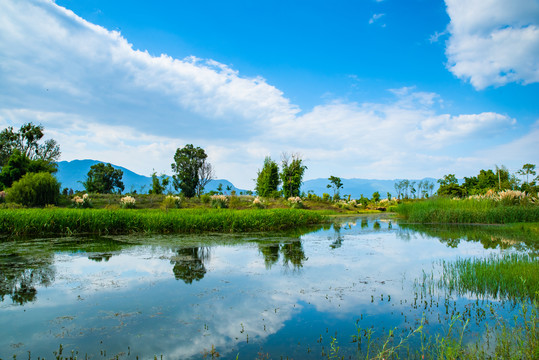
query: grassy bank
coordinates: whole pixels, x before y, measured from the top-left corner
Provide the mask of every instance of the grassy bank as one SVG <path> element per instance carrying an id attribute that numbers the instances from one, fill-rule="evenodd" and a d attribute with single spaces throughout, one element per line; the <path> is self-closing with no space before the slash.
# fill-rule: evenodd
<path id="1" fill-rule="evenodd" d="M 456 200 L 444 198 L 437 198 L 423 201 L 405 202 L 396 206 L 396 211 L 406 219 L 411 222 L 420 223 L 446 223 L 451 224 L 462 223 L 503 224 L 523 222 L 539 222 L 539 205 L 505 205 L 499 202 L 487 200 L 476 200 L 472 199 Z"/>
<path id="2" fill-rule="evenodd" d="M 157 210 L 140 210 L 75 209 L 48 208 L 44 209 L 0 209 L 0 234 L 5 235 L 79 234 L 84 233 L 109 234 L 140 233 L 184 233 L 208 231 L 213 232 L 238 232 L 279 230 L 319 223 L 326 221 L 326 217 L 316 212 L 310 211 L 287 209 L 253 210 L 186 209 L 165 211 Z"/>

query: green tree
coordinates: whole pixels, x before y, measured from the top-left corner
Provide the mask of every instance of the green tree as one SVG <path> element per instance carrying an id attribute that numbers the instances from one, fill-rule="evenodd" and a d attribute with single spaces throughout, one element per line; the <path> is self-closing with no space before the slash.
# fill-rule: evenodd
<path id="1" fill-rule="evenodd" d="M 94 193 L 108 194 L 114 192 L 117 188 L 117 192 L 120 193 L 124 190 L 124 185 L 122 181 L 123 171 L 119 169 L 115 169 L 111 164 L 97 163 L 99 164 L 92 165 L 87 175 L 87 179 L 82 183 L 87 192 Z"/>
<path id="2" fill-rule="evenodd" d="M 193 197 L 196 195 L 197 187 L 199 184 L 199 171 L 205 162 L 207 157 L 206 153 L 202 148 L 198 147 L 195 148 L 192 144 L 187 144 L 185 147 L 177 149 L 174 157 L 174 163 L 171 164 L 172 170 L 176 173 L 173 177 L 173 185 L 176 190 L 181 190 L 182 194 L 187 197 Z"/>
<path id="3" fill-rule="evenodd" d="M 532 176 L 536 175 L 536 171 L 535 170 L 536 166 L 537 165 L 528 163 L 523 165 L 522 169 L 521 169 L 517 172 L 519 175 L 526 176 L 526 183 L 529 184 L 529 175 L 533 175 Z"/>
<path id="4" fill-rule="evenodd" d="M 333 197 L 334 199 L 338 198 L 339 194 L 339 189 L 343 187 L 343 184 L 341 178 L 335 176 L 331 176 L 327 179 L 331 182 L 327 186 L 327 188 L 333 188 Z"/>
<path id="5" fill-rule="evenodd" d="M 293 154 L 290 158 L 285 152 L 282 156 L 282 169 L 280 175 L 283 187 L 283 194 L 285 198 L 295 196 L 299 196 L 303 177 L 304 173 L 307 168 L 304 164 L 299 154 Z"/>
<path id="6" fill-rule="evenodd" d="M 463 197 L 466 193 L 465 189 L 458 184 L 458 180 L 454 174 L 449 174 L 438 180 L 440 186 L 437 193 L 441 196 L 456 197 Z"/>
<path id="7" fill-rule="evenodd" d="M 156 172 L 153 172 L 151 176 L 152 178 L 152 183 L 151 187 L 149 191 L 149 194 L 163 194 L 167 187 L 169 183 L 170 179 L 166 174 L 162 174 L 159 176 L 157 176 Z"/>
<path id="8" fill-rule="evenodd" d="M 372 194 L 372 200 L 373 202 L 377 202 L 379 201 L 381 196 L 379 192 L 377 191 Z"/>
<path id="9" fill-rule="evenodd" d="M 279 175 L 279 171 L 278 164 L 274 161 L 268 156 L 265 158 L 262 170 L 259 170 L 258 172 L 255 189 L 259 196 L 265 197 L 269 197 L 275 194 L 280 183 Z"/>
<path id="10" fill-rule="evenodd" d="M 39 143 L 42 139 L 44 135 L 44 129 L 42 125 L 35 125 L 31 123 L 25 123 L 18 131 L 14 131 L 13 127 L 8 127 L 0 132 L 0 166 L 5 166 L 16 149 L 31 160 L 43 160 L 49 163 L 54 163 L 60 158 L 60 151 L 59 146 L 54 139 L 50 139 L 41 144 Z"/>
<path id="11" fill-rule="evenodd" d="M 49 204 L 56 204 L 60 193 L 60 184 L 54 176 L 48 172 L 42 172 L 38 173 L 28 173 L 22 176 L 20 180 L 14 182 L 7 194 L 7 201 L 21 204 L 27 206 L 43 206 Z"/>
<path id="12" fill-rule="evenodd" d="M 0 173 L 0 188 L 10 188 L 14 182 L 22 178 L 22 176 L 28 173 L 35 173 L 44 172 L 53 173 L 57 171 L 56 164 L 40 159 L 32 160 L 22 153 L 19 149 L 15 149 L 2 169 Z"/>

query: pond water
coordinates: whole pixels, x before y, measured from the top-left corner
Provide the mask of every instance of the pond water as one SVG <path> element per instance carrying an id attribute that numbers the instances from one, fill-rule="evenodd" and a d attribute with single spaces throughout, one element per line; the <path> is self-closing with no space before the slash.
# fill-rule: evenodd
<path id="1" fill-rule="evenodd" d="M 498 316 L 511 317 L 517 309 L 511 302 L 469 294 L 449 294 L 442 289 L 422 288 L 420 284 L 424 275 L 435 271 L 441 260 L 449 261 L 469 257 L 483 257 L 503 252 L 528 251 L 525 245 L 499 239 L 491 242 L 468 235 L 477 228 L 460 229 L 450 232 L 437 228 L 404 228 L 388 217 L 364 216 L 340 220 L 338 224 L 286 233 L 234 235 L 213 234 L 197 235 L 86 237 L 6 240 L 0 243 L 0 358 L 53 358 L 61 343 L 65 353 L 78 350 L 79 358 L 148 358 L 161 355 L 167 359 L 199 358 L 219 354 L 223 359 L 282 358 L 319 358 L 339 344 L 339 355 L 354 357 L 358 348 L 354 337 L 360 327 L 381 335 L 394 328 L 404 335 L 423 321 L 428 335 L 443 331 L 452 315 L 463 314 L 470 319 L 470 336 L 475 336 L 483 322 L 490 321 L 484 310 L 492 308 Z"/>

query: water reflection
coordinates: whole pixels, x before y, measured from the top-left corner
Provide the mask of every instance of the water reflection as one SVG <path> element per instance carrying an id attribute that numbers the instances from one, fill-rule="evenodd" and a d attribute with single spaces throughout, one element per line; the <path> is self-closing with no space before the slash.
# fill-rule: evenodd
<path id="1" fill-rule="evenodd" d="M 348 339 L 354 334 L 356 321 L 360 319 L 363 327 L 372 327 L 377 332 L 396 327 L 407 329 L 424 316 L 430 322 L 433 333 L 449 315 L 475 306 L 475 299 L 456 297 L 449 301 L 436 293 L 415 292 L 414 280 L 439 259 L 450 260 L 460 256 L 486 256 L 494 251 L 492 243 L 486 248 L 471 231 L 466 234 L 445 233 L 445 229 L 403 227 L 387 218 L 361 217 L 346 219 L 306 232 L 264 234 L 184 236 L 43 239 L 0 244 L 0 263 L 2 300 L 11 298 L 16 305 L 3 301 L 0 306 L 0 358 L 19 357 L 30 351 L 36 356 L 49 357 L 60 342 L 74 344 L 81 354 L 93 352 L 95 358 L 103 348 L 111 355 L 131 350 L 131 357 L 147 358 L 162 353 L 168 358 L 200 358 L 202 352 L 215 346 L 223 358 L 256 358 L 262 349 L 273 357 L 320 358 L 322 346 L 327 351 L 329 342 L 336 332 Z M 353 357 L 355 344 L 342 341 L 342 353 Z"/>
<path id="2" fill-rule="evenodd" d="M 174 264 L 173 270 L 174 276 L 176 280 L 183 280 L 186 284 L 190 284 L 194 281 L 199 281 L 203 278 L 207 271 L 204 263 L 210 259 L 210 249 L 206 247 L 192 247 L 188 248 L 176 249 L 176 255 L 171 258 L 171 264 Z"/>
<path id="3" fill-rule="evenodd" d="M 0 298 L 2 302 L 8 295 L 14 303 L 21 305 L 36 300 L 37 293 L 36 286 L 48 286 L 54 281 L 55 271 L 51 254 L 36 258 L 15 253 L 9 254 L 0 254 Z"/>

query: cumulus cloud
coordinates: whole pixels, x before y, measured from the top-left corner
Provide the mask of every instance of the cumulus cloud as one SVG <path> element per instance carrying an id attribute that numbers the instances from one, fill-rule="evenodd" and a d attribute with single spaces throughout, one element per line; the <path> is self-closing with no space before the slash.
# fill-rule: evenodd
<path id="1" fill-rule="evenodd" d="M 447 43 L 446 54 L 448 58 L 448 69 L 458 77 L 468 81 L 478 90 L 491 86 L 500 86 L 513 82 L 526 84 L 539 82 L 539 2 L 526 0 L 505 1 L 501 0 L 446 0 L 447 11 L 451 19 L 448 29 L 450 37 Z"/>
<path id="2" fill-rule="evenodd" d="M 329 172 L 342 177 L 375 177 L 379 178 L 441 176 L 449 166 L 468 161 L 473 164 L 469 150 L 486 144 L 500 132 L 512 129 L 516 121 L 507 115 L 488 112 L 473 114 L 450 114 L 443 111 L 443 100 L 438 94 L 407 87 L 389 90 L 387 99 L 370 103 L 339 101 L 324 103 L 302 112 L 278 89 L 259 77 L 247 78 L 229 66 L 210 59 L 189 58 L 175 59 L 167 55 L 155 56 L 134 48 L 120 33 L 92 24 L 48 0 L 32 1 L 0 0 L 0 78 L 2 85 L 0 96 L 0 126 L 17 126 L 29 121 L 44 124 L 47 137 L 55 138 L 61 146 L 63 160 L 88 158 L 115 163 L 142 174 L 169 170 L 175 149 L 189 143 L 205 148 L 219 178 L 226 178 L 245 188 L 251 187 L 266 154 L 278 159 L 282 151 L 302 153 L 309 167 L 307 178 L 327 177 Z M 516 140 L 506 135 L 507 142 Z"/>

